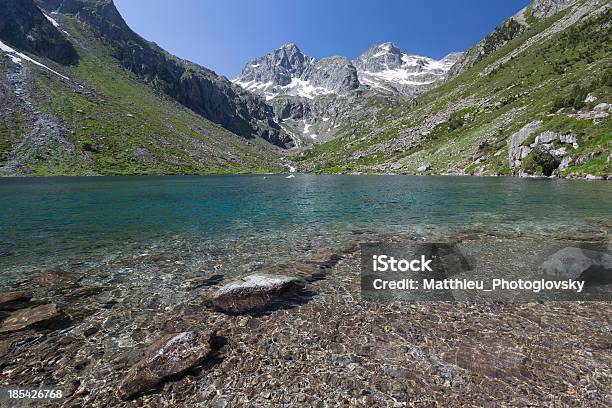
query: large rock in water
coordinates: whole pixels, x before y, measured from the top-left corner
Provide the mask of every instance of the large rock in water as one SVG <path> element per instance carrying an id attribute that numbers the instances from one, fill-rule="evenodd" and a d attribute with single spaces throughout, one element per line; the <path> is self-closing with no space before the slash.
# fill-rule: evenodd
<path id="1" fill-rule="evenodd" d="M 65 317 L 56 304 L 48 304 L 24 309 L 14 312 L 5 320 L 0 328 L 0 333 L 5 333 L 17 331 L 31 327 L 38 327 L 51 326 L 65 319 Z"/>
<path id="2" fill-rule="evenodd" d="M 211 294 L 209 298 L 213 306 L 223 311 L 231 313 L 242 313 L 250 311 L 264 309 L 275 302 L 283 299 L 303 287 L 303 283 L 300 279 L 281 275 L 259 274 L 253 274 L 227 284 L 218 289 Z"/>
<path id="3" fill-rule="evenodd" d="M 612 256 L 604 252 L 590 250 L 574 247 L 566 247 L 553 254 L 543 262 L 541 269 L 546 275 L 555 277 L 561 279 L 582 279 L 587 282 L 608 283 L 612 282 Z"/>
<path id="4" fill-rule="evenodd" d="M 24 292 L 15 291 L 11 292 L 4 292 L 0 293 L 0 310 L 15 310 L 27 307 L 32 296 Z"/>
<path id="5" fill-rule="evenodd" d="M 117 390 L 117 396 L 124 400 L 128 399 L 153 387 L 162 381 L 166 377 L 180 373 L 202 362 L 209 354 L 211 350 L 210 345 L 212 334 L 208 332 L 195 331 L 197 332 L 182 332 L 169 335 L 154 343 L 146 349 L 144 358 L 130 368 L 127 374 L 121 382 Z"/>

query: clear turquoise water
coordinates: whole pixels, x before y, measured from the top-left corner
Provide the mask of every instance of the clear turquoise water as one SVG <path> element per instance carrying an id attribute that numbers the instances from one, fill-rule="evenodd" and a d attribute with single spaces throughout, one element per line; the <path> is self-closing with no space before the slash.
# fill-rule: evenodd
<path id="1" fill-rule="evenodd" d="M 289 180 L 282 176 L 237 175 L 224 176 L 58 178 L 18 178 L 0 179 L 0 272 L 30 270 L 68 262 L 85 262 L 154 246 L 188 246 L 205 252 L 238 250 L 265 257 L 292 246 L 336 240 L 358 229 L 371 231 L 425 234 L 472 228 L 484 228 L 543 231 L 600 228 L 612 219 L 612 183 L 559 180 L 532 180 L 509 178 L 301 175 Z"/>

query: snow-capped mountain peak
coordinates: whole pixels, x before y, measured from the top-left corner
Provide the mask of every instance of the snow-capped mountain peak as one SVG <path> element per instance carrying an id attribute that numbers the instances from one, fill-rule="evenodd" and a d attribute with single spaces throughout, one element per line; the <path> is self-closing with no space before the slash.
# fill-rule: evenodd
<path id="1" fill-rule="evenodd" d="M 436 60 L 428 57 L 403 53 L 393 42 L 386 42 L 372 46 L 355 60 L 351 61 L 344 57 L 329 57 L 318 60 L 303 54 L 294 43 L 286 43 L 278 49 L 261 57 L 248 62 L 234 82 L 246 89 L 264 96 L 269 100 L 281 95 L 297 96 L 311 99 L 326 94 L 342 94 L 358 88 L 372 88 L 382 92 L 412 96 L 430 89 L 445 78 L 451 66 L 461 57 L 462 53 L 452 53 L 440 60 Z"/>
<path id="2" fill-rule="evenodd" d="M 333 93 L 341 93 L 358 87 L 356 71 L 348 59 L 341 57 L 330 57 L 317 60 L 303 54 L 295 44 L 287 43 L 276 50 L 261 57 L 248 62 L 238 77 L 232 81 L 246 89 L 264 96 L 269 100 L 280 94 L 310 98 Z"/>
<path id="3" fill-rule="evenodd" d="M 452 53 L 440 60 L 436 60 L 429 57 L 403 53 L 392 41 L 372 46 L 355 60 L 358 76 L 361 84 L 385 91 L 414 95 L 429 89 L 445 78 L 451 66 L 461 57 L 462 53 Z"/>

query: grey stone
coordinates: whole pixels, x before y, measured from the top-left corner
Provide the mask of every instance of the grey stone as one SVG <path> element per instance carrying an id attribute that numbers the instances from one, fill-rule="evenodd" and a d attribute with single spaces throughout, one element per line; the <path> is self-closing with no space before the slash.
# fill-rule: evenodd
<path id="1" fill-rule="evenodd" d="M 576 2 L 576 0 L 534 0 L 531 10 L 531 14 L 535 17 L 540 18 L 546 18 L 551 16 L 565 9 L 570 6 Z"/>

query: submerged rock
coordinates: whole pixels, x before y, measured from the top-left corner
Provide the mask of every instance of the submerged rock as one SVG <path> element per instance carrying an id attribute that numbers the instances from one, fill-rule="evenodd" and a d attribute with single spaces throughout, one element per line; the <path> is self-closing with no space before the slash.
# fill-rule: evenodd
<path id="1" fill-rule="evenodd" d="M 12 291 L 14 292 L 6 292 L 0 293 L 0 310 L 15 310 L 27 307 L 32 296 L 28 293 L 24 292 Z"/>
<path id="2" fill-rule="evenodd" d="M 144 358 L 134 365 L 130 369 L 119 385 L 117 391 L 117 397 L 125 400 L 150 389 L 162 381 L 166 377 L 180 373 L 202 362 L 209 354 L 211 350 L 210 342 L 213 334 L 209 332 L 196 331 L 198 332 L 182 332 L 169 335 L 154 343 L 145 350 Z"/>
<path id="3" fill-rule="evenodd" d="M 60 321 L 65 317 L 56 304 L 47 304 L 39 306 L 24 309 L 14 312 L 5 320 L 0 328 L 0 333 L 6 333 L 20 330 L 34 326 L 50 326 Z"/>
<path id="4" fill-rule="evenodd" d="M 262 274 L 253 274 L 227 284 L 218 289 L 211 294 L 209 298 L 213 306 L 223 311 L 233 313 L 239 313 L 266 308 L 276 301 L 280 300 L 289 295 L 302 288 L 303 282 L 298 278 L 280 275 Z"/>
<path id="5" fill-rule="evenodd" d="M 542 267 L 543 272 L 547 275 L 562 279 L 570 278 L 575 279 L 583 279 L 588 282 L 599 282 L 608 283 L 612 281 L 612 256 L 604 252 L 590 250 L 573 247 L 566 247 L 556 252 L 543 262 Z"/>

